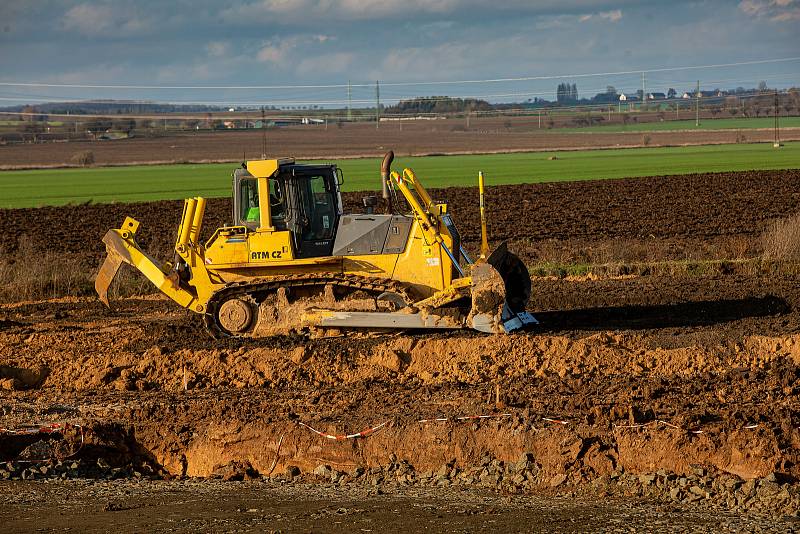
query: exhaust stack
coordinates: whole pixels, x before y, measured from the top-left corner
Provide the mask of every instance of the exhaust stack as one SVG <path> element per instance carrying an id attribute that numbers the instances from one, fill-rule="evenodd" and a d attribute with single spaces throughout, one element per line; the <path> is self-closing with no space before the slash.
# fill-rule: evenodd
<path id="1" fill-rule="evenodd" d="M 389 182 L 392 162 L 394 158 L 394 153 L 390 150 L 384 157 L 381 167 L 382 197 L 386 204 L 387 213 L 393 213 L 392 199 L 389 189 Z"/>

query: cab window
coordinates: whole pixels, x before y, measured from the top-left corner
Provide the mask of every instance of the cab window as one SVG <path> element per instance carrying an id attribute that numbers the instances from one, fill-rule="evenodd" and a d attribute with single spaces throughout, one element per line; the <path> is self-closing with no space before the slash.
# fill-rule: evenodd
<path id="1" fill-rule="evenodd" d="M 241 223 L 249 227 L 256 228 L 260 225 L 260 203 L 256 179 L 241 179 L 239 188 L 240 208 L 239 218 Z M 273 179 L 269 180 L 271 214 L 272 224 L 277 229 L 286 229 L 285 219 L 286 215 L 285 198 L 282 185 L 280 181 Z"/>
<path id="2" fill-rule="evenodd" d="M 258 226 L 260 221 L 259 202 L 257 184 L 257 180 L 253 179 L 242 179 L 240 182 L 239 194 L 240 202 L 240 210 L 239 217 L 241 222 L 249 226 Z"/>
<path id="3" fill-rule="evenodd" d="M 309 223 L 304 230 L 303 240 L 325 240 L 333 237 L 336 210 L 335 197 L 327 188 L 324 176 L 312 176 L 306 182 L 307 187 L 304 196 Z"/>
<path id="4" fill-rule="evenodd" d="M 279 230 L 286 230 L 286 200 L 284 192 L 284 182 L 281 180 L 269 179 L 269 185 L 272 226 Z"/>

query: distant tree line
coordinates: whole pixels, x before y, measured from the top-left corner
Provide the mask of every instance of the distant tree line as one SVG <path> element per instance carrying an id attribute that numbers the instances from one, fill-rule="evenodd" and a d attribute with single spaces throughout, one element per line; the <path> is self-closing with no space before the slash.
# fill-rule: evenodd
<path id="1" fill-rule="evenodd" d="M 229 128 L 232 123 L 217 116 L 212 112 L 228 109 L 205 106 L 187 106 L 110 101 L 100 102 L 47 103 L 38 105 L 15 106 L 4 110 L 15 113 L 4 117 L 18 120 L 17 131 L 21 133 L 76 136 L 89 134 L 100 136 L 106 133 L 137 135 L 152 130 L 180 129 L 184 130 Z M 665 93 L 653 92 L 645 95 L 641 89 L 626 94 L 624 102 L 619 101 L 623 92 L 609 84 L 605 91 L 588 98 L 579 98 L 577 84 L 564 82 L 557 85 L 555 101 L 537 97 L 520 102 L 491 103 L 482 99 L 435 96 L 418 97 L 401 100 L 395 105 L 382 107 L 383 115 L 402 114 L 407 115 L 502 111 L 520 109 L 546 110 L 559 106 L 572 106 L 579 114 L 581 106 L 596 106 L 602 109 L 615 109 L 627 103 L 624 109 L 628 111 L 632 102 L 645 102 L 644 109 L 660 113 L 663 121 L 665 110 L 674 109 L 679 103 L 682 108 L 694 104 L 694 87 L 685 93 L 669 88 Z M 723 113 L 736 117 L 766 117 L 775 114 L 775 89 L 770 89 L 765 82 L 760 82 L 757 88 L 738 87 L 726 90 L 701 91 L 701 110 L 715 117 Z M 778 114 L 787 115 L 800 115 L 800 88 L 779 91 Z M 175 112 L 203 112 L 206 117 L 183 118 L 166 116 L 162 118 L 130 117 L 125 115 L 152 114 Z M 585 117 L 579 116 L 574 119 L 577 125 L 592 124 L 603 119 L 599 116 L 593 116 L 587 107 Z M 353 117 L 374 117 L 374 108 L 357 108 L 352 110 Z M 318 114 L 325 114 L 329 111 L 313 105 L 308 108 Z M 245 121 L 236 123 L 236 127 L 252 127 Z M 69 113 L 70 117 L 52 116 Z M 626 122 L 630 118 L 623 115 L 622 120 Z M 643 109 L 640 104 L 632 109 Z M 96 116 L 82 117 L 83 113 Z"/>
<path id="2" fill-rule="evenodd" d="M 42 103 L 35 106 L 36 111 L 41 113 L 62 114 L 138 114 L 184 112 L 210 112 L 227 111 L 227 108 L 217 106 L 162 104 L 119 101 L 97 102 L 75 102 Z M 19 105 L 0 108 L 1 111 L 22 112 L 27 112 L 30 105 Z"/>
<path id="3" fill-rule="evenodd" d="M 493 106 L 485 100 L 456 98 L 443 96 L 433 96 L 429 97 L 422 97 L 399 101 L 396 105 L 385 107 L 384 114 L 404 114 L 427 113 L 445 113 L 475 111 L 488 111 L 493 109 Z"/>
<path id="4" fill-rule="evenodd" d="M 556 95 L 556 101 L 560 104 L 574 103 L 578 101 L 578 93 L 576 84 L 560 83 L 557 88 Z"/>

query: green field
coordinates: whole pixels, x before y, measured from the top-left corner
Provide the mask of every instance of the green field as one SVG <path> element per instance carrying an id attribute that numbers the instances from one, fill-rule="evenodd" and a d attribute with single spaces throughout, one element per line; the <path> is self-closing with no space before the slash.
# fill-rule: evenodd
<path id="1" fill-rule="evenodd" d="M 770 129 L 774 127 L 774 118 L 769 117 L 757 118 L 736 118 L 702 119 L 699 126 L 695 126 L 695 120 L 675 120 L 670 117 L 670 112 L 665 112 L 665 120 L 660 122 L 630 123 L 626 125 L 620 124 L 615 124 L 580 127 L 554 128 L 548 131 L 555 133 L 587 133 L 610 132 L 644 132 L 690 130 L 724 130 Z M 780 117 L 780 128 L 800 128 L 800 117 Z M 681 111 L 684 116 L 690 112 Z M 596 116 L 600 113 L 592 113 Z"/>
<path id="2" fill-rule="evenodd" d="M 707 146 L 600 150 L 548 153 L 528 153 L 398 158 L 393 167 L 412 166 L 427 187 L 440 187 L 474 185 L 479 169 L 485 172 L 488 184 L 503 184 L 601 179 L 639 176 L 761 169 L 800 168 L 800 142 L 791 142 L 777 150 L 770 144 L 740 144 Z M 13 171 L 0 172 L 0 208 L 29 207 L 89 202 L 100 203 L 141 201 L 167 199 L 181 199 L 189 196 L 226 197 L 230 195 L 231 173 L 236 164 L 183 165 L 111 167 L 102 168 Z M 346 176 L 343 189 L 347 191 L 374 190 L 379 187 L 379 158 L 338 161 Z M 557 160 L 548 160 L 554 154 Z"/>
<path id="3" fill-rule="evenodd" d="M 21 122 L 17 120 L 0 120 L 0 126 L 12 126 L 16 128 L 20 126 Z M 48 126 L 59 127 L 64 125 L 63 121 L 49 121 L 45 124 Z"/>

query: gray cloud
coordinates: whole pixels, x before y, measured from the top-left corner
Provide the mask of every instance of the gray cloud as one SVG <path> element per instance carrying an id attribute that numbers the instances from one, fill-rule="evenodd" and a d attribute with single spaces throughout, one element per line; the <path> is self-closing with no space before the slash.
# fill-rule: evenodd
<path id="1" fill-rule="evenodd" d="M 106 36 L 125 37 L 148 34 L 155 22 L 138 13 L 132 8 L 115 4 L 85 2 L 71 7 L 64 13 L 61 23 L 63 29 L 69 32 L 73 31 L 86 36 Z"/>
<path id="2" fill-rule="evenodd" d="M 742 0 L 739 4 L 739 9 L 746 14 L 761 18 L 767 18 L 772 21 L 777 22 L 787 22 L 800 20 L 800 1 L 796 0 Z"/>
<path id="3" fill-rule="evenodd" d="M 43 0 L 32 2 L 12 1 L 0 3 L 0 80 L 160 85 L 266 85 L 393 81 L 429 81 L 617 71 L 697 64 L 724 63 L 774 57 L 800 56 L 795 29 L 799 0 L 708 0 L 652 1 L 562 0 L 487 2 L 483 0 L 231 0 L 223 4 L 210 0 L 143 1 L 129 4 L 108 0 Z M 340 90 L 236 92 L 87 90 L 0 88 L 0 97 L 129 98 L 187 100 L 237 99 L 242 100 L 341 100 Z M 696 75 L 729 86 L 754 84 L 762 77 L 777 84 L 800 84 L 800 63 L 700 72 L 670 72 L 647 78 L 660 89 L 672 84 L 686 89 Z M 452 94 L 551 96 L 557 80 L 525 83 L 430 87 L 386 88 L 386 98 L 446 91 Z M 602 91 L 607 83 L 635 90 L 641 81 L 635 75 L 579 80 L 581 95 Z M 370 89 L 364 88 L 363 100 L 371 99 Z"/>
<path id="4" fill-rule="evenodd" d="M 483 0 L 260 0 L 246 2 L 224 9 L 221 14 L 225 20 L 233 23 L 249 20 L 267 21 L 277 24 L 289 21 L 337 20 L 341 21 L 364 20 L 382 20 L 389 22 L 400 20 L 440 17 L 467 19 L 488 13 L 507 17 L 510 13 L 518 14 L 537 15 L 559 13 L 577 13 L 615 10 L 621 5 L 636 5 L 631 1 L 610 2 L 606 0 L 541 0 L 533 3 L 528 0 L 510 0 L 500 3 L 490 3 Z"/>

